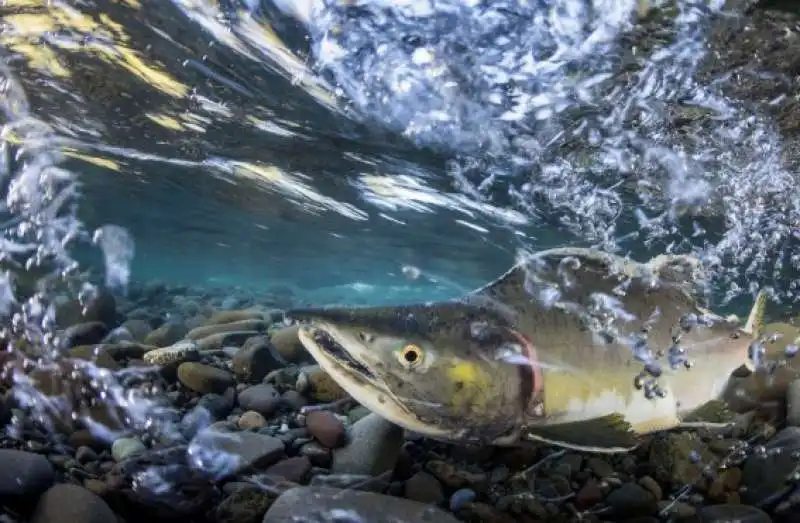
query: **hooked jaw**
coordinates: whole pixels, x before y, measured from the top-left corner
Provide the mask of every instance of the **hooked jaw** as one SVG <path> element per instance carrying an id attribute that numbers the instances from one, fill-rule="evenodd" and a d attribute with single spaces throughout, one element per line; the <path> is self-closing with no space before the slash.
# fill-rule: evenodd
<path id="1" fill-rule="evenodd" d="M 431 437 L 446 438 L 452 434 L 441 428 L 423 422 L 389 391 L 382 383 L 380 378 L 368 368 L 368 364 L 359 360 L 356 355 L 359 351 L 352 340 L 341 334 L 334 326 L 324 324 L 302 325 L 299 331 L 300 341 L 325 372 L 329 375 L 354 399 L 371 411 L 404 428 Z"/>

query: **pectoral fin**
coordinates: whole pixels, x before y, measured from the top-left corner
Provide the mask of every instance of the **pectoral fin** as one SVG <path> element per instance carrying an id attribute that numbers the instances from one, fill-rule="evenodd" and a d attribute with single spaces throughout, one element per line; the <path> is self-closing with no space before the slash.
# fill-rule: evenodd
<path id="1" fill-rule="evenodd" d="M 623 453 L 634 449 L 640 442 L 638 434 L 634 431 L 629 423 L 620 414 L 612 414 L 603 417 L 582 421 L 577 421 L 545 426 L 528 427 L 525 435 L 526 439 L 532 440 L 585 452 L 606 453 Z"/>
<path id="2" fill-rule="evenodd" d="M 724 401 L 720 400 L 712 400 L 687 413 L 682 419 L 679 428 L 715 428 L 724 427 L 736 421 L 736 413 L 732 411 Z"/>

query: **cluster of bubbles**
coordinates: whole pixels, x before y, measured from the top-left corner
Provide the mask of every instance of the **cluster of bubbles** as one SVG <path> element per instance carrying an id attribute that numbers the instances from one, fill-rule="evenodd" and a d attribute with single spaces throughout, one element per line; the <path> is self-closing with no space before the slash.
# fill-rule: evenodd
<path id="1" fill-rule="evenodd" d="M 66 427 L 82 427 L 108 443 L 130 433 L 174 451 L 161 466 L 129 463 L 133 489 L 155 502 L 175 490 L 175 485 L 192 479 L 192 474 L 207 478 L 229 475 L 239 465 L 237 457 L 206 438 L 213 419 L 199 406 L 189 428 L 166 398 L 165 390 L 159 384 L 157 368 L 130 367 L 112 371 L 88 361 L 63 358 L 63 344 L 56 322 L 56 312 L 67 300 L 79 304 L 85 314 L 100 292 L 127 293 L 135 244 L 129 232 L 116 225 L 106 225 L 92 232 L 86 231 L 76 213 L 81 190 L 74 174 L 61 166 L 63 158 L 53 129 L 34 117 L 23 89 L 0 55 L 0 177 L 4 198 L 0 203 L 0 215 L 3 219 L 0 243 L 0 389 L 9 392 L 13 415 L 4 430 L 11 436 L 23 441 L 31 428 L 48 435 L 58 445 Z M 82 271 L 73 254 L 78 249 L 98 249 L 106 263 L 102 277 Z M 187 453 L 181 444 L 199 434 Z"/>
<path id="2" fill-rule="evenodd" d="M 454 186 L 473 197 L 517 208 L 538 219 L 542 225 L 567 231 L 578 241 L 613 251 L 644 246 L 698 254 L 715 269 L 713 277 L 727 300 L 749 293 L 769 280 L 777 299 L 796 300 L 798 295 L 785 273 L 800 268 L 800 257 L 790 252 L 800 223 L 800 202 L 792 193 L 796 177 L 782 166 L 780 141 L 771 123 L 738 100 L 731 100 L 721 92 L 729 77 L 698 80 L 712 23 L 741 14 L 722 11 L 723 1 L 677 0 L 668 2 L 555 0 L 486 2 L 458 0 L 392 2 L 370 1 L 342 2 L 324 0 L 308 19 L 316 68 L 330 79 L 357 114 L 404 135 L 421 146 L 444 150 L 453 157 L 449 170 Z"/>

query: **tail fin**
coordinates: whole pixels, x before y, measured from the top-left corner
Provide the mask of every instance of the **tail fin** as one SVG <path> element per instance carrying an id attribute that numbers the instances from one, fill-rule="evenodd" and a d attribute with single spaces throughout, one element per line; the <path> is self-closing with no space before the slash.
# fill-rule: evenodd
<path id="1" fill-rule="evenodd" d="M 759 290 L 759 292 L 752 307 L 745 325 L 742 329 L 742 331 L 754 337 L 759 336 L 763 327 L 764 315 L 766 307 L 768 294 L 765 289 Z"/>

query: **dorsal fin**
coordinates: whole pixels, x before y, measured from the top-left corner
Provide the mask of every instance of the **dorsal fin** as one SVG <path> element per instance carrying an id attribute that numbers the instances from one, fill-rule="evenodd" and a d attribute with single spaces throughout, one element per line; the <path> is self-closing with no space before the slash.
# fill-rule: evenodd
<path id="1" fill-rule="evenodd" d="M 761 289 L 756 297 L 745 325 L 741 330 L 745 333 L 753 337 L 758 337 L 763 327 L 764 316 L 767 300 L 767 293 L 765 289 Z"/>

